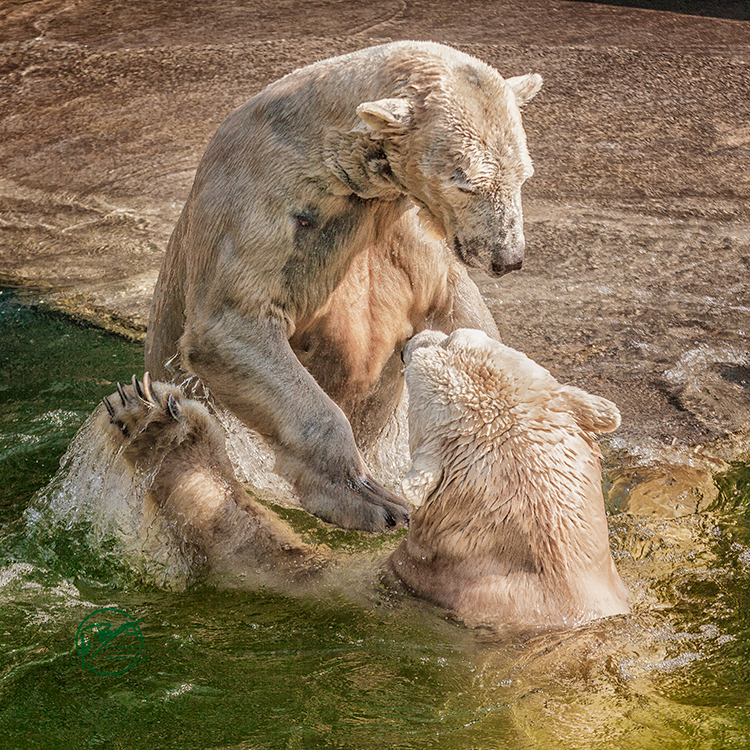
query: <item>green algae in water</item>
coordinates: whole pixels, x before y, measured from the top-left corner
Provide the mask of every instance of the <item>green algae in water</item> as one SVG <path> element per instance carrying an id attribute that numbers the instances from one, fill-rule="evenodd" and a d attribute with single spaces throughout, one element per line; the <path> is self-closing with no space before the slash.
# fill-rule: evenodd
<path id="1" fill-rule="evenodd" d="M 10 291 L 0 289 L 0 477 L 0 522 L 8 521 L 22 511 L 32 494 L 54 474 L 59 460 L 76 431 L 100 399 L 114 391 L 118 380 L 129 381 L 133 373 L 141 374 L 143 369 L 143 348 L 102 331 L 78 326 L 56 315 L 32 310 L 18 302 Z"/>
<path id="2" fill-rule="evenodd" d="M 747 466 L 739 465 L 719 481 L 720 501 L 705 513 L 681 519 L 650 519 L 620 515 L 612 518 L 613 546 L 626 582 L 636 599 L 636 614 L 560 633 L 502 642 L 487 631 L 465 629 L 433 607 L 375 585 L 373 575 L 352 589 L 294 599 L 265 591 L 222 592 L 201 588 L 178 594 L 143 586 L 101 563 L 110 552 L 90 550 L 68 529 L 48 529 L 22 558 L 7 536 L 0 538 L 0 724 L 1 745 L 11 748 L 357 748 L 558 750 L 747 748 L 750 743 L 747 706 L 750 693 L 750 496 Z M 2 511 L 4 523 L 17 521 L 35 490 L 47 482 L 70 438 L 101 397 L 142 368 L 141 347 L 22 307 L 4 293 L 0 297 L 0 326 Z M 104 678 L 84 669 L 73 645 L 78 624 L 97 607 L 117 606 L 141 621 L 145 650 L 137 664 L 124 675 Z M 284 514 L 302 533 L 345 551 L 380 557 L 399 540 L 333 530 L 294 510 Z"/>

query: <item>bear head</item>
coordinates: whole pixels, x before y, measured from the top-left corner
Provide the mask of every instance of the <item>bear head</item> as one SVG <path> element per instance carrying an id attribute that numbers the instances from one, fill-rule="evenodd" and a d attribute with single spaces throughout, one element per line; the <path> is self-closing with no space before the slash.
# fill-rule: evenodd
<path id="1" fill-rule="evenodd" d="M 446 471 L 460 471 L 461 466 L 506 460 L 509 467 L 515 459 L 522 460 L 524 446 L 533 444 L 535 456 L 545 456 L 545 447 L 555 451 L 572 436 L 579 437 L 598 456 L 593 435 L 616 429 L 620 423 L 620 415 L 615 403 L 575 387 L 560 384 L 548 371 L 520 352 L 506 346 L 477 330 L 459 329 L 449 336 L 437 331 L 423 331 L 408 342 L 403 353 L 409 397 L 409 438 L 413 464 L 402 485 L 403 493 L 414 506 L 420 506 L 445 477 Z"/>
<path id="2" fill-rule="evenodd" d="M 420 506 L 412 513 L 408 535 L 390 558 L 391 570 L 412 592 L 450 609 L 467 622 L 500 624 L 511 629 L 566 627 L 629 611 L 628 595 L 612 560 L 601 482 L 600 452 L 594 434 L 614 430 L 621 420 L 614 403 L 558 382 L 549 372 L 522 354 L 477 331 L 460 329 L 448 336 L 434 332 L 420 333 L 405 346 L 406 378 L 409 389 L 409 421 L 413 466 L 403 483 L 406 496 Z"/>
<path id="3" fill-rule="evenodd" d="M 374 140 L 378 140 L 387 161 L 380 163 L 380 170 L 387 169 L 389 178 L 421 206 L 423 218 L 441 235 L 446 237 L 463 263 L 496 277 L 521 267 L 525 247 L 521 201 L 521 186 L 534 173 L 519 109 L 538 92 L 542 84 L 541 76 L 534 74 L 505 79 L 491 67 L 467 55 L 443 48 L 436 60 L 414 60 L 402 95 L 359 104 L 357 112 Z"/>

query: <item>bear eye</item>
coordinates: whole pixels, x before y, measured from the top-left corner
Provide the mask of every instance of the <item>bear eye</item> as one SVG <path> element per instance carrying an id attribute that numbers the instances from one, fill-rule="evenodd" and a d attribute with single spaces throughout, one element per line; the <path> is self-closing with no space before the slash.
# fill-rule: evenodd
<path id="1" fill-rule="evenodd" d="M 455 169 L 451 178 L 457 189 L 464 193 L 471 194 L 475 193 L 476 190 L 463 170 L 460 167 Z"/>
<path id="2" fill-rule="evenodd" d="M 315 224 L 315 219 L 311 213 L 305 212 L 295 214 L 294 218 L 299 229 L 307 229 L 314 228 Z"/>

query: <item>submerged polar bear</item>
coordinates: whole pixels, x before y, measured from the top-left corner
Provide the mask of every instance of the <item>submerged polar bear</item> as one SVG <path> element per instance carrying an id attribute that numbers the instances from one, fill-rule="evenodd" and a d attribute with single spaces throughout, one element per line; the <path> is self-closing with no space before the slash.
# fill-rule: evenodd
<path id="1" fill-rule="evenodd" d="M 405 348 L 406 376 L 410 396 L 409 419 L 413 466 L 404 482 L 404 494 L 420 506 L 413 514 L 407 536 L 385 565 L 415 594 L 445 607 L 469 623 L 503 624 L 515 628 L 562 627 L 628 611 L 628 597 L 611 557 L 601 485 L 600 454 L 594 434 L 615 429 L 621 420 L 614 404 L 576 388 L 561 385 L 542 367 L 479 331 L 461 329 L 449 335 L 428 330 L 414 337 Z M 304 544 L 288 525 L 248 496 L 233 475 L 220 426 L 201 403 L 186 398 L 177 387 L 143 378 L 106 400 L 99 419 L 116 448 L 135 469 L 153 477 L 149 497 L 170 524 L 177 544 L 203 565 L 215 580 L 226 583 L 241 577 L 245 585 L 283 585 L 320 576 L 343 561 L 327 551 Z"/>
<path id="2" fill-rule="evenodd" d="M 171 238 L 153 298 L 146 345 L 146 367 L 157 379 L 177 382 L 195 374 L 217 402 L 276 446 L 279 472 L 292 481 L 306 510 L 343 527 L 376 530 L 407 521 L 407 504 L 372 478 L 360 453 L 373 447 L 400 401 L 403 382 L 399 353 L 410 336 L 424 329 L 477 328 L 499 338 L 494 321 L 466 270 L 469 265 L 496 277 L 521 266 L 524 250 L 520 188 L 533 171 L 519 109 L 539 91 L 542 77 L 532 74 L 505 79 L 487 64 L 442 44 L 396 41 L 315 63 L 276 81 L 231 114 L 214 135 L 199 166 L 193 187 Z"/>
<path id="3" fill-rule="evenodd" d="M 410 341 L 405 348 L 406 378 L 410 398 L 409 423 L 412 467 L 403 484 L 404 494 L 419 508 L 412 514 L 408 536 L 389 560 L 393 570 L 415 594 L 455 611 L 463 619 L 533 625 L 565 626 L 629 611 L 627 593 L 612 560 L 602 490 L 600 453 L 595 434 L 615 430 L 620 424 L 620 413 L 612 402 L 556 381 L 549 372 L 519 352 L 492 340 L 480 331 L 459 330 L 449 335 L 427 330 Z"/>

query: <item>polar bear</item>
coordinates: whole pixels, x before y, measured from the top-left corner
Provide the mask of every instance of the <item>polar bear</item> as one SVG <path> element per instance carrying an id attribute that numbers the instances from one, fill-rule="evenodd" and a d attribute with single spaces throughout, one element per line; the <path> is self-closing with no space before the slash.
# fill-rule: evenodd
<path id="1" fill-rule="evenodd" d="M 611 558 L 601 486 L 600 455 L 594 434 L 617 428 L 620 415 L 613 403 L 557 382 L 544 368 L 479 331 L 460 329 L 448 336 L 431 330 L 417 335 L 405 346 L 406 378 L 410 392 L 409 422 L 413 465 L 404 482 L 404 494 L 417 505 L 406 537 L 384 565 L 412 592 L 449 610 L 469 624 L 482 623 L 517 630 L 564 627 L 628 611 L 628 597 Z M 151 478 L 149 497 L 172 527 L 177 548 L 194 550 L 191 559 L 201 561 L 206 573 L 221 585 L 264 585 L 286 589 L 302 581 L 306 587 L 345 562 L 327 549 L 309 546 L 269 510 L 252 500 L 233 476 L 220 426 L 202 403 L 186 398 L 178 387 L 143 378 L 105 400 L 99 419 L 114 448 L 134 469 Z"/>
<path id="2" fill-rule="evenodd" d="M 533 171 L 519 109 L 540 90 L 541 77 L 531 74 L 506 79 L 485 63 L 444 45 L 420 42 L 394 42 L 322 61 L 296 71 L 272 84 L 234 112 L 218 129 L 199 165 L 193 187 L 171 238 L 152 302 L 146 346 L 146 368 L 158 379 L 175 382 L 196 375 L 217 402 L 277 446 L 279 471 L 292 481 L 306 510 L 343 527 L 376 530 L 406 522 L 407 504 L 371 477 L 360 453 L 375 443 L 400 400 L 403 384 L 400 355 L 404 342 L 421 329 L 473 327 L 499 339 L 497 327 L 466 269 L 470 266 L 497 277 L 521 266 L 524 250 L 520 188 Z"/>
<path id="3" fill-rule="evenodd" d="M 480 331 L 459 329 L 450 335 L 428 330 L 414 337 L 405 348 L 412 467 L 402 483 L 405 496 L 419 508 L 412 513 L 408 535 L 389 560 L 393 572 L 415 594 L 449 609 L 465 621 L 510 623 L 518 627 L 568 627 L 602 617 L 629 612 L 628 595 L 612 560 L 602 489 L 600 451 L 594 435 L 618 428 L 621 414 L 612 402 L 556 381 L 549 372 L 519 352 L 499 343 Z"/>

